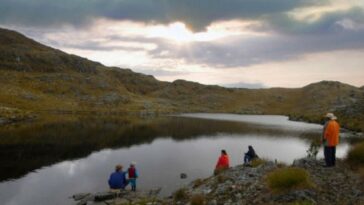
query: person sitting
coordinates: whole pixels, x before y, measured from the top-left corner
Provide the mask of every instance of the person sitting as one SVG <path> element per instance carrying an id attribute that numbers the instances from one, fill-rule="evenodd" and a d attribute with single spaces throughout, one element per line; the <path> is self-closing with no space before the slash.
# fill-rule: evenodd
<path id="1" fill-rule="evenodd" d="M 108 183 L 111 190 L 112 191 L 118 190 L 125 189 L 125 188 L 128 184 L 128 180 L 126 178 L 126 173 L 121 169 L 123 168 L 122 165 L 118 164 L 115 168 L 115 172 L 112 173 L 109 178 Z"/>
<path id="2" fill-rule="evenodd" d="M 226 151 L 225 150 L 221 150 L 221 156 L 219 158 L 215 168 L 215 174 L 217 174 L 222 171 L 229 168 L 229 157 Z"/>
<path id="3" fill-rule="evenodd" d="M 251 145 L 249 145 L 248 148 L 248 152 L 245 153 L 244 160 L 244 164 L 246 165 L 248 164 L 253 160 L 257 158 L 258 158 L 258 156 L 255 151 Z"/>

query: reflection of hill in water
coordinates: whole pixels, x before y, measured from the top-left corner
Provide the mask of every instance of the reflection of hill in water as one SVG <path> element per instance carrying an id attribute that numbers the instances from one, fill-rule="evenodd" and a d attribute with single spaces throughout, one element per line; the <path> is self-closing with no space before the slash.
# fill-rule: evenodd
<path id="1" fill-rule="evenodd" d="M 84 157 L 95 151 L 105 148 L 116 148 L 127 147 L 140 144 L 151 143 L 154 139 L 164 137 L 170 137 L 176 140 L 182 140 L 210 136 L 215 136 L 220 133 L 251 135 L 286 136 L 307 137 L 315 137 L 318 133 L 310 132 L 281 130 L 257 125 L 235 122 L 201 119 L 169 117 L 164 118 L 143 120 L 119 119 L 85 118 L 76 118 L 59 121 L 54 121 L 31 124 L 24 124 L 5 128 L 0 131 L 1 142 L 0 143 L 0 181 L 12 178 L 17 178 L 33 170 L 61 161 Z"/>

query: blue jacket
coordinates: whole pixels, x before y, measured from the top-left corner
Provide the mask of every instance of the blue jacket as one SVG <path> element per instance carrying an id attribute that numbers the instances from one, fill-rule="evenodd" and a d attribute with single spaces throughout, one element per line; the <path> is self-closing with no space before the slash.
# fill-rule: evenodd
<path id="1" fill-rule="evenodd" d="M 121 171 L 117 172 L 115 172 L 111 174 L 108 182 L 111 189 L 123 189 L 127 185 L 126 174 L 125 172 Z"/>

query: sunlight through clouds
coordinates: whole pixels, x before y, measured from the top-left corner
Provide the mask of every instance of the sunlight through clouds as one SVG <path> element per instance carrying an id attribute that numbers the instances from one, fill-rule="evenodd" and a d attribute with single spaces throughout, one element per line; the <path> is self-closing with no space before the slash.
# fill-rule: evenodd
<path id="1" fill-rule="evenodd" d="M 28 22 L 27 15 L 11 5 L 22 5 L 20 0 L 5 0 L 2 9 L 9 7 L 20 17 L 12 20 L 8 14 L 6 21 L 0 19 L 0 26 L 19 31 L 42 43 L 70 53 L 103 63 L 108 66 L 117 66 L 152 75 L 161 80 L 172 81 L 178 79 L 190 80 L 208 84 L 231 85 L 253 85 L 299 87 L 314 81 L 327 80 L 338 80 L 359 86 L 364 85 L 364 80 L 357 78 L 364 73 L 364 62 L 361 54 L 364 49 L 364 0 L 297 0 L 272 2 L 267 0 L 263 0 L 259 3 L 241 0 L 232 0 L 230 4 L 214 1 L 201 0 L 198 4 L 194 1 L 181 2 L 172 0 L 167 2 L 158 0 L 151 4 L 140 1 L 113 1 L 111 6 L 102 7 L 98 0 L 90 2 L 79 0 L 84 3 L 67 0 L 69 8 L 79 8 L 79 14 L 62 16 L 69 11 L 58 7 L 59 3 L 45 0 L 29 0 L 26 7 L 40 16 L 34 19 L 35 23 Z M 48 14 L 48 11 L 37 11 L 37 5 L 52 5 L 52 11 L 62 15 L 39 21 L 41 16 Z M 340 56 L 347 56 L 338 63 L 329 63 L 328 59 L 342 58 Z M 300 80 L 294 80 L 297 73 L 301 76 Z M 124 5 L 133 5 L 128 10 Z M 326 72 L 330 68 L 336 72 Z M 191 11 L 189 15 L 182 11 Z M 327 58 L 322 58 L 324 52 Z M 317 57 L 318 61 L 311 61 Z"/>

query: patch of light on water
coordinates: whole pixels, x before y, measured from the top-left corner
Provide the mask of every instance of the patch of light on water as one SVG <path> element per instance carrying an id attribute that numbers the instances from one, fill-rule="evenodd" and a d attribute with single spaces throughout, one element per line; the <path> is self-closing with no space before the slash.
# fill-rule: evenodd
<path id="1" fill-rule="evenodd" d="M 183 117 L 197 118 L 206 119 L 219 120 L 228 121 L 232 121 L 250 123 L 263 125 L 272 127 L 279 127 L 285 129 L 303 129 L 301 128 L 318 130 L 322 129 L 322 125 L 310 123 L 294 121 L 290 121 L 287 116 L 273 115 L 250 115 L 228 114 L 222 114 L 216 113 L 218 114 L 204 113 L 188 113 L 179 115 L 176 116 Z"/>

